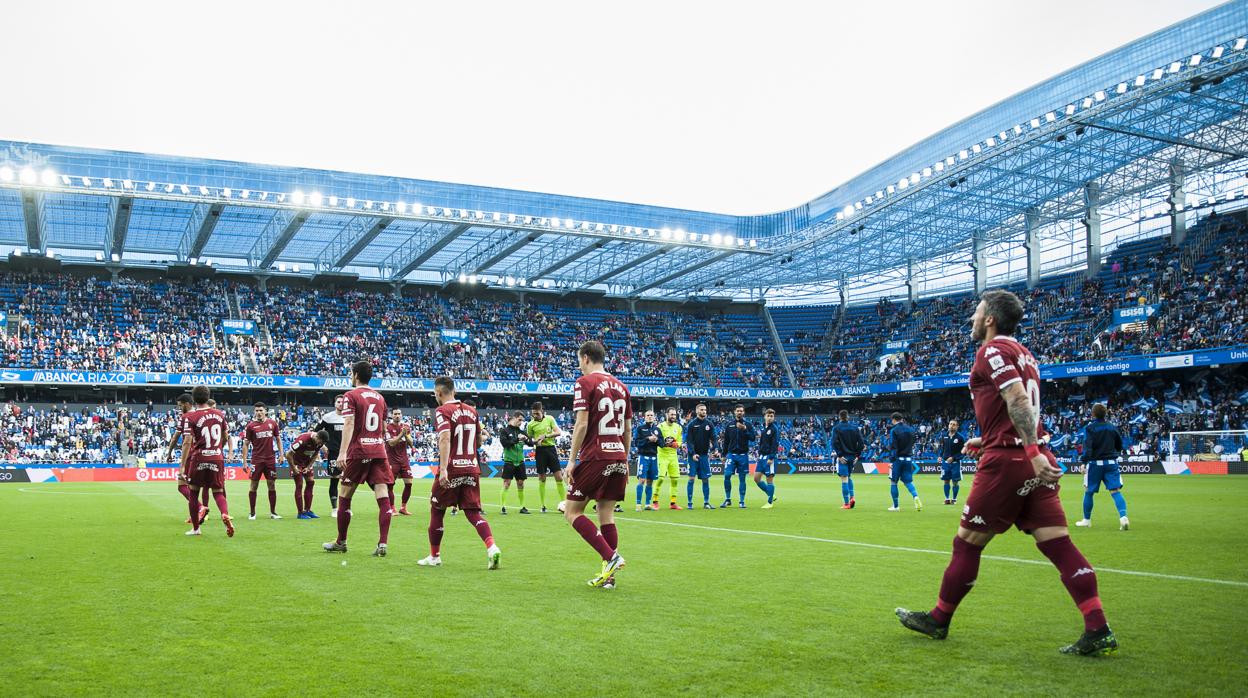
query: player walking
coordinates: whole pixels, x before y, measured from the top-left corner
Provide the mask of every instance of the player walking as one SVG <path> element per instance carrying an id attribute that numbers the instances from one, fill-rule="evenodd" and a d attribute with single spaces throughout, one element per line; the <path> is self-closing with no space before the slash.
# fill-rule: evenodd
<path id="1" fill-rule="evenodd" d="M 764 424 L 758 439 L 758 457 L 753 479 L 758 487 L 764 491 L 768 498 L 767 503 L 762 506 L 763 510 L 773 508 L 776 499 L 774 481 L 776 461 L 776 457 L 778 450 L 778 431 L 775 425 L 775 409 L 769 408 L 764 411 Z M 761 480 L 766 476 L 766 484 Z"/>
<path id="2" fill-rule="evenodd" d="M 282 452 L 280 428 L 276 420 L 268 416 L 266 404 L 258 402 L 253 406 L 253 419 L 246 426 L 243 432 L 241 442 L 241 462 L 250 471 L 249 496 L 249 520 L 256 520 L 256 503 L 259 482 L 262 476 L 267 483 L 271 519 L 281 519 L 276 510 L 277 495 L 276 490 L 277 464 L 277 455 Z"/>
<path id="3" fill-rule="evenodd" d="M 745 497 L 747 489 L 746 481 L 749 474 L 749 455 L 750 447 L 756 437 L 753 426 L 745 421 L 745 407 L 739 404 L 734 407 L 734 421 L 726 426 L 721 434 L 722 448 L 724 455 L 724 473 L 725 507 L 731 506 L 731 487 L 733 474 L 737 474 L 738 480 L 739 504 L 740 508 L 745 508 Z"/>
<path id="4" fill-rule="evenodd" d="M 1084 632 L 1077 642 L 1060 649 L 1066 654 L 1097 655 L 1113 652 L 1119 644 L 1109 627 L 1099 598 L 1095 570 L 1070 539 L 1059 495 L 1058 481 L 1062 474 L 1052 453 L 1039 440 L 1048 433 L 1040 423 L 1040 381 L 1038 364 L 1032 354 L 1011 336 L 1024 316 L 1024 305 L 1015 295 L 1003 290 L 984 292 L 972 318 L 972 338 L 980 343 L 969 379 L 975 415 L 983 436 L 967 440 L 965 450 L 969 453 L 983 451 L 953 547 L 952 559 L 944 574 L 936 607 L 930 612 L 896 609 L 896 613 L 904 626 L 935 639 L 945 639 L 953 613 L 975 583 L 983 549 L 996 534 L 1007 532 L 1012 524 L 1034 537 L 1038 548 L 1058 569 L 1062 582 L 1084 618 Z"/>
<path id="5" fill-rule="evenodd" d="M 614 506 L 625 497 L 628 475 L 627 456 L 629 452 L 632 433 L 632 410 L 630 394 L 625 385 L 605 371 L 605 349 L 600 342 L 591 340 L 581 344 L 577 354 L 581 374 L 575 385 L 573 408 L 576 415 L 568 474 L 570 491 L 564 516 L 576 531 L 602 557 L 602 570 L 588 584 L 595 587 L 615 588 L 614 574 L 626 564 L 618 552 L 618 534 L 614 519 Z M 600 529 L 584 513 L 587 500 L 596 500 Z"/>
<path id="6" fill-rule="evenodd" d="M 383 419 L 387 411 L 384 397 L 368 386 L 372 376 L 372 364 L 365 359 L 352 364 L 350 379 L 353 389 L 343 396 L 341 406 L 343 421 L 342 444 L 337 455 L 336 464 L 341 471 L 341 487 L 337 520 L 338 534 L 336 540 L 322 545 L 326 552 L 347 552 L 346 540 L 351 519 L 351 500 L 358 486 L 365 483 L 371 486 L 378 508 L 379 539 L 373 557 L 386 557 L 388 534 L 392 517 L 389 491 L 394 479 L 386 451 Z"/>
<path id="7" fill-rule="evenodd" d="M 183 393 L 176 398 L 176 405 L 179 411 L 175 428 L 169 439 L 164 455 L 165 462 L 172 462 L 173 451 L 182 439 L 183 435 L 182 417 L 193 408 L 193 401 L 190 393 Z M 177 475 L 178 491 L 189 502 L 192 490 L 189 481 L 189 474 L 184 467 L 179 467 Z M 184 523 L 191 524 L 193 518 L 197 518 L 201 525 L 209 513 L 207 504 L 210 493 L 208 489 L 204 488 L 201 495 L 201 508 L 197 517 L 188 517 Z"/>
<path id="8" fill-rule="evenodd" d="M 713 424 L 707 417 L 707 407 L 703 402 L 695 406 L 695 417 L 686 422 L 684 430 L 684 441 L 688 454 L 688 479 L 686 491 L 688 509 L 693 509 L 693 499 L 695 478 L 701 480 L 704 503 L 704 509 L 716 509 L 710 502 L 710 451 L 715 442 L 715 432 Z M 724 505 L 730 506 L 730 501 Z"/>
<path id="9" fill-rule="evenodd" d="M 653 484 L 658 478 L 658 451 L 662 435 L 653 410 L 647 410 L 644 415 L 644 422 L 638 426 L 632 440 L 633 445 L 637 453 L 636 511 L 648 510 L 652 507 L 650 503 L 654 488 Z"/>
<path id="10" fill-rule="evenodd" d="M 939 448 L 939 457 L 942 470 L 942 478 L 945 498 L 944 504 L 949 505 L 956 504 L 962 478 L 961 465 L 962 453 L 966 440 L 959 430 L 960 423 L 955 419 L 948 422 L 947 431 L 941 438 Z"/>
<path id="11" fill-rule="evenodd" d="M 224 490 L 225 470 L 224 445 L 229 431 L 224 413 L 208 405 L 211 395 L 209 388 L 201 385 L 194 388 L 191 395 L 195 408 L 182 415 L 183 445 L 181 463 L 183 472 L 188 473 L 192 496 L 187 500 L 193 527 L 185 535 L 200 536 L 201 506 L 198 500 L 202 489 L 210 489 L 218 507 L 228 537 L 233 537 L 235 528 L 228 513 L 228 506 Z"/>
<path id="12" fill-rule="evenodd" d="M 478 414 L 473 406 L 456 399 L 454 380 L 448 376 L 441 376 L 435 379 L 434 393 L 439 405 L 435 413 L 435 429 L 438 441 L 439 469 L 430 497 L 431 515 L 428 531 L 431 554 L 417 562 L 422 566 L 441 566 L 440 548 L 444 530 L 444 518 L 447 507 L 456 507 L 463 512 L 467 521 L 472 524 L 487 548 L 487 569 L 498 569 L 502 553 L 495 543 L 489 524 L 482 514 L 479 486 L 481 471 L 478 453 L 482 438 Z"/>
<path id="13" fill-rule="evenodd" d="M 666 409 L 664 422 L 659 425 L 660 435 L 660 446 L 658 450 L 658 478 L 654 488 L 651 509 L 658 510 L 662 483 L 664 479 L 668 480 L 670 497 L 669 508 L 673 510 L 681 509 L 677 502 L 677 485 L 679 478 L 679 453 L 684 443 L 684 430 L 678 420 L 678 409 L 673 406 Z M 706 492 L 709 494 L 709 484 Z M 688 498 L 693 499 L 691 493 Z"/>
<path id="14" fill-rule="evenodd" d="M 503 456 L 504 463 L 502 476 L 503 480 L 500 503 L 501 507 L 500 514 L 507 515 L 506 503 L 509 490 L 514 478 L 516 484 L 517 496 L 521 507 L 518 513 L 526 515 L 531 513 L 525 506 L 525 497 L 524 488 L 527 477 L 524 459 L 524 446 L 533 444 L 521 427 L 524 422 L 524 413 L 517 411 L 511 415 L 506 426 L 500 430 L 499 439 L 504 449 Z"/>
<path id="15" fill-rule="evenodd" d="M 1082 459 L 1086 466 L 1084 478 L 1083 519 L 1075 523 L 1079 527 L 1090 527 L 1095 495 L 1103 483 L 1114 501 L 1120 518 L 1120 530 L 1129 530 L 1126 501 L 1121 492 L 1123 483 L 1118 459 L 1123 450 L 1123 442 L 1121 434 L 1116 426 L 1106 421 L 1108 411 L 1105 404 L 1097 403 L 1092 406 L 1093 422 L 1086 426 L 1084 432 L 1084 446 Z"/>
<path id="16" fill-rule="evenodd" d="M 342 414 L 344 395 L 335 397 L 334 411 L 325 414 L 317 424 L 313 427 L 312 431 L 326 431 L 329 436 L 326 446 L 325 468 L 330 479 L 328 493 L 331 505 L 331 516 L 336 517 L 338 513 L 338 498 L 339 485 L 342 474 L 340 469 L 335 460 L 341 448 L 343 431 L 345 421 Z M 311 510 L 310 498 L 304 509 Z"/>
<path id="17" fill-rule="evenodd" d="M 852 476 L 854 468 L 861 464 L 861 455 L 865 449 L 865 442 L 857 425 L 850 423 L 848 410 L 841 409 L 838 414 L 839 420 L 832 430 L 833 449 L 837 457 L 837 471 L 842 483 L 843 509 L 853 509 L 856 505 L 856 501 Z"/>
<path id="18" fill-rule="evenodd" d="M 563 434 L 553 417 L 545 413 L 543 403 L 537 400 L 531 407 L 531 420 L 525 425 L 526 434 L 535 445 L 535 455 L 536 469 L 539 481 L 539 495 L 542 513 L 547 513 L 546 498 L 546 489 L 547 475 L 553 475 L 555 481 L 560 503 L 566 498 L 564 479 L 556 448 L 556 439 Z"/>
<path id="19" fill-rule="evenodd" d="M 310 509 L 315 466 L 320 451 L 327 444 L 329 437 L 327 432 L 322 430 L 300 434 L 292 443 L 284 457 L 289 466 L 295 485 L 295 500 L 299 511 L 297 519 L 319 519 Z M 306 493 L 303 489 L 305 481 L 307 485 Z"/>
<path id="20" fill-rule="evenodd" d="M 922 505 L 913 482 L 913 478 L 915 467 L 913 463 L 913 448 L 916 438 L 915 430 L 907 424 L 904 416 L 899 412 L 894 412 L 891 416 L 892 427 L 890 431 L 890 447 L 892 451 L 892 461 L 890 471 L 890 492 L 893 506 L 887 511 L 899 511 L 899 494 L 898 481 L 902 482 L 913 498 L 915 511 L 921 511 Z"/>
<path id="21" fill-rule="evenodd" d="M 407 505 L 411 495 L 413 484 L 413 477 L 410 465 L 409 448 L 413 442 L 410 426 L 404 422 L 401 409 L 395 408 L 390 411 L 390 418 L 386 426 L 386 446 L 387 456 L 395 482 L 402 478 L 404 485 L 398 514 L 408 516 Z M 395 503 L 394 491 L 391 487 L 389 498 L 392 511 Z"/>

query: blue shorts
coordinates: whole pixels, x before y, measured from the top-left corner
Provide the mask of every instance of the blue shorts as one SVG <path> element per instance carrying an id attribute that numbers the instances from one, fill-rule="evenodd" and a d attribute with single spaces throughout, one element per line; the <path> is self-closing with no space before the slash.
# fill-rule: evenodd
<path id="1" fill-rule="evenodd" d="M 1088 463 L 1084 478 L 1084 484 L 1088 493 L 1097 493 L 1104 482 L 1106 489 L 1111 491 L 1121 489 L 1123 485 L 1119 463 L 1115 460 L 1102 460 Z"/>
<path id="2" fill-rule="evenodd" d="M 910 484 L 913 480 L 913 475 L 914 467 L 911 457 L 901 457 L 892 459 L 889 478 L 891 482 L 895 483 L 899 481 Z"/>
<path id="3" fill-rule="evenodd" d="M 637 479 L 654 480 L 658 478 L 658 463 L 657 456 L 643 456 L 638 456 L 637 475 Z"/>
<path id="4" fill-rule="evenodd" d="M 711 474 L 709 454 L 699 454 L 695 453 L 690 455 L 688 465 L 688 473 L 689 477 L 695 477 L 699 479 L 709 479 Z"/>
<path id="5" fill-rule="evenodd" d="M 755 472 L 763 474 L 765 476 L 775 476 L 776 459 L 774 455 L 763 455 L 759 454 Z"/>
<path id="6" fill-rule="evenodd" d="M 941 463 L 942 472 L 941 477 L 942 480 L 960 481 L 962 478 L 961 464 L 959 459 L 955 459 L 954 463 Z"/>
<path id="7" fill-rule="evenodd" d="M 731 453 L 726 455 L 724 466 L 724 473 L 725 477 L 729 477 L 736 473 L 746 476 L 749 472 L 749 454 Z"/>
<path id="8" fill-rule="evenodd" d="M 837 474 L 841 477 L 852 477 L 854 466 L 860 464 L 861 460 L 859 456 L 851 459 L 844 459 L 848 462 L 841 462 L 840 458 L 837 459 Z"/>

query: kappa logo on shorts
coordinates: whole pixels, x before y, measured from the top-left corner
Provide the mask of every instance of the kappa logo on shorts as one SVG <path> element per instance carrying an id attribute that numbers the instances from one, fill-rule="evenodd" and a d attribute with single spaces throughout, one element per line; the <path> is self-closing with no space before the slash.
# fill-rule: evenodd
<path id="1" fill-rule="evenodd" d="M 571 494 L 574 496 L 584 496 L 583 492 L 581 490 L 577 489 Z"/>
<path id="2" fill-rule="evenodd" d="M 977 515 L 972 517 L 969 522 L 973 524 L 986 525 L 985 520 L 981 516 Z"/>

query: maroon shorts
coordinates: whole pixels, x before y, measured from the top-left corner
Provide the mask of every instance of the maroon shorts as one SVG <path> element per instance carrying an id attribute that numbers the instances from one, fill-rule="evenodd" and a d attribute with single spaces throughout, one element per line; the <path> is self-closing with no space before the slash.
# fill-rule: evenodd
<path id="1" fill-rule="evenodd" d="M 393 484 L 394 478 L 387 459 L 383 458 L 375 458 L 373 459 L 347 459 L 346 466 L 343 471 L 341 479 L 344 484 L 353 484 L 357 485 L 366 483 L 373 486 L 380 484 Z"/>
<path id="2" fill-rule="evenodd" d="M 310 463 L 305 466 L 296 466 L 291 468 L 291 475 L 293 479 L 298 479 L 302 478 L 308 480 L 315 480 L 315 463 Z"/>
<path id="3" fill-rule="evenodd" d="M 402 463 L 392 462 L 391 465 L 392 474 L 395 481 L 402 479 L 412 479 L 413 475 L 409 463 L 405 462 Z"/>
<path id="4" fill-rule="evenodd" d="M 572 485 L 568 488 L 567 499 L 573 501 L 621 501 L 625 499 L 628 480 L 628 465 L 626 461 L 602 461 L 600 462 L 584 462 L 577 464 L 572 474 Z"/>
<path id="5" fill-rule="evenodd" d="M 257 482 L 263 477 L 267 478 L 270 482 L 277 479 L 277 469 L 275 463 L 265 464 L 260 464 L 252 463 L 252 471 L 249 477 L 252 482 Z"/>
<path id="6" fill-rule="evenodd" d="M 215 490 L 224 488 L 225 480 L 225 467 L 224 462 L 208 461 L 193 461 L 189 464 L 190 474 L 189 482 L 193 487 L 208 488 Z"/>
<path id="7" fill-rule="evenodd" d="M 479 475 L 466 475 L 450 478 L 450 487 L 443 487 L 441 479 L 435 479 L 432 489 L 430 501 L 433 508 L 442 509 L 456 507 L 462 510 L 481 510 L 481 504 L 479 481 Z"/>
<path id="8" fill-rule="evenodd" d="M 979 461 L 972 487 L 961 517 L 961 527 L 981 532 L 1004 533 L 1013 525 L 1026 532 L 1046 527 L 1067 527 L 1067 519 L 1059 498 L 1059 484 L 1047 485 L 1041 482 L 1021 448 L 997 448 L 984 451 Z M 1046 448 L 1043 453 L 1056 467 L 1056 459 Z"/>

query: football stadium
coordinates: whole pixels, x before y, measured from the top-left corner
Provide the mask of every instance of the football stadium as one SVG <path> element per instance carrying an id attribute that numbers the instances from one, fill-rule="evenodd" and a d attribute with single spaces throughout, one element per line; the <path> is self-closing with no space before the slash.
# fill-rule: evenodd
<path id="1" fill-rule="evenodd" d="M 1248 82 L 1248 0 L 1200 5 L 1094 50 L 1020 92 L 989 91 L 991 106 L 939 123 L 919 104 L 906 116 L 926 134 L 799 206 L 749 216 L 474 183 L 219 157 L 112 147 L 113 142 L 35 140 L 0 124 L 0 378 L 0 641 L 4 695 L 348 694 L 525 695 L 813 694 L 1236 695 L 1248 681 L 1248 574 L 1241 535 L 1248 524 Z M 352 100 L 361 129 L 409 89 L 443 110 L 597 110 L 573 92 L 505 96 L 419 79 L 382 95 L 327 75 L 323 95 L 293 94 L 255 57 L 253 75 L 186 63 L 178 80 L 141 85 L 190 113 L 229 81 L 262 80 L 270 96 L 247 110 L 316 109 L 318 100 Z M 100 86 L 142 79 L 142 67 L 104 60 L 74 67 Z M 181 25 L 152 40 L 151 61 L 176 63 L 197 30 Z M 828 66 L 827 80 L 891 81 L 897 91 L 922 75 L 882 75 L 863 64 Z M 257 19 L 223 53 L 285 33 Z M 465 52 L 478 48 L 468 16 L 458 29 L 439 20 L 412 30 L 458 32 Z M 60 49 L 10 65 L 38 83 Z M 594 23 L 602 46 L 625 45 L 633 16 L 616 28 Z M 526 42 L 570 40 L 515 26 L 518 62 Z M 570 70 L 583 46 L 572 42 L 551 70 Z M 128 21 L 84 9 L 65 23 Z M 462 170 L 494 183 L 488 157 Z M 875 119 L 870 104 L 855 104 L 850 122 Z M 861 32 L 886 38 L 891 27 L 867 23 Z M 388 70 L 356 56 L 351 70 Z M 99 113 L 84 100 L 83 129 Z M 703 7 L 708 32 L 721 8 Z M 997 30 L 1027 33 L 1025 20 Z M 470 130 L 438 138 L 474 141 Z"/>

